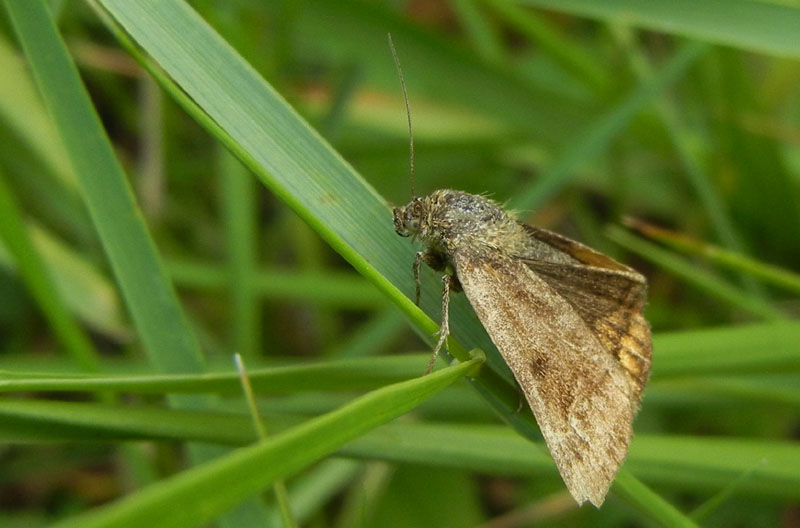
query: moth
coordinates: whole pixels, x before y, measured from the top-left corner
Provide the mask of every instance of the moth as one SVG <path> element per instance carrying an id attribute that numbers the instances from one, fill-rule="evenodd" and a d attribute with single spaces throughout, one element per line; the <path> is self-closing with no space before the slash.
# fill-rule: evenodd
<path id="1" fill-rule="evenodd" d="M 536 419 L 551 454 L 570 493 L 580 505 L 587 500 L 599 508 L 627 453 L 632 434 L 632 427 L 651 368 L 651 330 L 642 313 L 646 299 L 646 280 L 641 274 L 603 254 L 559 234 L 522 223 L 495 202 L 483 196 L 447 189 L 412 199 L 406 206 L 393 208 L 393 224 L 397 234 L 419 240 L 425 249 L 417 253 L 413 264 L 417 305 L 419 301 L 421 263 L 443 273 L 442 322 L 428 373 L 449 334 L 449 293 L 463 291 L 487 332 L 516 379 Z M 408 100 L 398 60 L 390 38 L 390 43 L 406 101 L 411 141 L 411 166 L 413 195 L 413 137 Z"/>

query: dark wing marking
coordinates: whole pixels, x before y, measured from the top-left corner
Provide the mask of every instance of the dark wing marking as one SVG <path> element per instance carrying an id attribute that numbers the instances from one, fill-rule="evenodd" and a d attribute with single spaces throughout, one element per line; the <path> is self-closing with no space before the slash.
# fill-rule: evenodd
<path id="1" fill-rule="evenodd" d="M 612 353 L 625 369 L 633 382 L 637 397 L 640 397 L 649 376 L 652 351 L 649 325 L 642 314 L 646 298 L 646 282 L 643 276 L 631 269 L 579 243 L 552 232 L 523 224 L 531 236 L 569 255 L 579 262 L 574 264 L 534 259 L 524 259 L 525 263 L 554 290 L 568 301 L 592 330 L 607 350 Z"/>
<path id="2" fill-rule="evenodd" d="M 490 336 L 518 381 L 536 418 L 549 449 L 570 492 L 580 504 L 587 499 L 599 507 L 626 454 L 632 434 L 632 420 L 638 408 L 638 398 L 628 377 L 618 361 L 609 353 L 571 304 L 531 270 L 523 261 L 506 256 L 494 250 L 467 247 L 456 250 L 453 257 L 457 275 L 469 300 Z"/>

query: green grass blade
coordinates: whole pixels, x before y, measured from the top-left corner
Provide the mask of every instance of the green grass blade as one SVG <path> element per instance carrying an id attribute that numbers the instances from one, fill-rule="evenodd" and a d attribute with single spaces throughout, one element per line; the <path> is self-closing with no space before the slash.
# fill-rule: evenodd
<path id="1" fill-rule="evenodd" d="M 233 350 L 248 358 L 255 357 L 260 343 L 259 299 L 254 293 L 254 286 L 257 268 L 256 250 L 255 243 L 259 240 L 256 225 L 257 220 L 256 199 L 256 183 L 248 172 L 231 154 L 219 147 L 218 152 L 222 190 L 222 208 L 228 251 L 228 281 L 231 303 L 230 318 Z"/>
<path id="2" fill-rule="evenodd" d="M 638 435 L 634 437 L 625 469 L 648 482 L 669 486 L 679 490 L 689 489 L 702 490 L 721 488 L 764 458 L 768 462 L 747 482 L 743 483 L 736 493 L 757 493 L 779 497 L 800 497 L 800 446 L 795 442 L 723 438 Z M 429 424 L 390 424 L 349 443 L 340 452 L 347 455 L 409 463 L 437 464 L 446 467 L 458 467 L 491 474 L 520 476 L 545 472 L 556 475 L 543 444 L 536 446 L 503 427 Z"/>
<path id="3" fill-rule="evenodd" d="M 393 308 L 388 308 L 375 314 L 358 328 L 354 329 L 345 341 L 336 345 L 326 356 L 337 358 L 354 358 L 374 355 L 383 350 L 389 349 L 389 345 L 402 335 L 406 327 L 406 323 L 402 315 Z"/>
<path id="4" fill-rule="evenodd" d="M 654 363 L 653 377 L 655 381 L 679 378 L 706 376 L 780 374 L 800 371 L 800 324 L 793 322 L 776 322 L 656 334 L 653 341 L 658 361 Z M 424 354 L 344 359 L 306 364 L 297 364 L 251 370 L 248 375 L 259 394 L 275 394 L 295 391 L 318 390 L 356 390 L 369 389 L 419 375 L 430 355 Z M 3 372 L 5 378 L 0 383 L 0 391 L 114 391 L 150 394 L 205 392 L 209 393 L 234 394 L 239 391 L 238 377 L 233 371 L 199 374 L 144 376 L 120 375 L 99 377 L 82 375 L 42 374 L 41 370 L 34 373 L 16 371 Z"/>
<path id="5" fill-rule="evenodd" d="M 645 240 L 635 236 L 616 226 L 610 226 L 607 231 L 609 238 L 626 248 L 653 262 L 660 267 L 678 276 L 688 283 L 718 298 L 751 314 L 764 319 L 775 321 L 788 318 L 781 311 L 760 298 L 748 293 L 720 278 L 695 266 L 679 256 Z"/>
<path id="6" fill-rule="evenodd" d="M 25 144 L 35 151 L 46 167 L 73 191 L 77 190 L 77 180 L 60 140 L 40 101 L 36 96 L 36 88 L 22 58 L 16 55 L 10 43 L 0 37 L 0 66 L 4 72 L 3 81 L 0 85 L 0 118 L 6 127 L 24 140 Z"/>
<path id="7" fill-rule="evenodd" d="M 694 153 L 691 141 L 691 132 L 680 122 L 677 104 L 663 97 L 655 105 L 656 111 L 682 165 L 687 179 L 691 184 L 702 203 L 705 211 L 719 238 L 727 246 L 739 250 L 743 249 L 743 243 L 731 217 L 730 212 L 719 191 L 714 184 L 711 176 L 698 159 L 698 154 Z M 646 56 L 635 46 L 634 37 L 625 31 L 624 36 L 625 49 L 633 70 L 641 81 L 653 77 L 653 67 Z"/>
<path id="8" fill-rule="evenodd" d="M 244 362 L 240 354 L 236 353 L 234 357 L 244 394 L 244 398 L 249 409 L 251 418 L 259 441 L 265 441 L 268 437 L 268 430 L 259 412 L 250 380 L 248 376 Z M 273 484 L 273 490 L 284 528 L 297 528 L 297 523 L 293 515 L 289 504 L 289 500 L 285 483 L 282 479 L 278 479 Z"/>
<path id="9" fill-rule="evenodd" d="M 78 177 L 90 212 L 144 346 L 153 362 L 165 371 L 193 372 L 203 369 L 198 345 L 185 320 L 172 287 L 167 279 L 122 170 L 77 72 L 43 2 L 6 0 L 6 4 L 31 66 L 39 89 L 64 143 L 70 160 Z"/>
<path id="10" fill-rule="evenodd" d="M 658 521 L 664 527 L 684 527 L 689 528 L 698 526 L 691 518 L 685 515 L 638 480 L 625 468 L 621 468 L 613 485 L 613 492 L 625 498 L 630 503 L 635 505 L 643 511 L 649 512 L 652 519 Z"/>
<path id="11" fill-rule="evenodd" d="M 652 404 L 673 407 L 687 407 L 698 408 L 704 405 L 714 407 L 748 406 L 749 408 L 766 410 L 785 409 L 795 412 L 800 412 L 800 383 L 796 369 L 794 374 L 787 375 L 743 376 L 691 376 L 655 381 L 648 388 L 648 402 Z"/>
<path id="12" fill-rule="evenodd" d="M 308 364 L 248 370 L 248 376 L 256 392 L 260 394 L 276 394 L 303 391 L 338 390 L 358 390 L 371 389 L 420 375 L 423 371 L 430 354 L 418 355 L 386 356 L 371 358 L 348 359 Z M 239 376 L 236 372 L 172 375 L 140 376 L 123 375 L 98 377 L 33 374 L 5 371 L 0 382 L 0 392 L 37 391 L 100 391 L 127 392 L 143 394 L 180 394 L 203 393 L 237 394 L 241 392 Z"/>
<path id="13" fill-rule="evenodd" d="M 462 377 L 471 373 L 481 364 L 481 360 L 474 359 L 420 378 L 385 387 L 361 397 L 336 411 L 312 420 L 250 447 L 243 448 L 221 458 L 149 487 L 114 504 L 58 524 L 62 528 L 74 526 L 83 528 L 125 526 L 182 526 L 202 524 L 256 493 L 276 480 L 289 475 L 312 462 L 329 454 L 349 440 L 411 409 L 432 395 Z"/>
<path id="14" fill-rule="evenodd" d="M 691 513 L 692 518 L 699 521 L 704 519 L 710 515 L 733 496 L 740 485 L 751 477 L 754 472 L 761 466 L 763 466 L 765 461 L 763 460 L 753 466 L 750 470 L 743 473 L 733 480 L 724 488 L 716 494 L 694 509 Z"/>
<path id="15" fill-rule="evenodd" d="M 251 419 L 247 415 L 205 411 L 191 411 L 142 406 L 134 407 L 123 407 L 116 405 L 67 402 L 59 401 L 2 399 L 0 403 L 0 414 L 3 418 L 0 428 L 0 438 L 5 442 L 18 444 L 81 441 L 95 442 L 100 441 L 154 439 L 175 441 L 194 440 L 224 445 L 242 445 L 256 440 Z"/>
<path id="16" fill-rule="evenodd" d="M 709 329 L 656 334 L 653 339 L 653 346 L 657 359 L 653 366 L 653 379 L 663 379 L 684 376 L 711 374 L 742 374 L 796 372 L 800 369 L 800 324 L 793 322 L 775 322 Z"/>
<path id="17" fill-rule="evenodd" d="M 674 0 L 666 3 L 656 0 L 608 0 L 601 2 L 589 0 L 521 0 L 524 4 L 597 19 L 616 24 L 629 25 L 740 48 L 746 50 L 793 58 L 800 57 L 800 50 L 795 44 L 800 38 L 800 12 L 795 5 L 783 2 L 769 2 L 757 0 Z"/>
<path id="18" fill-rule="evenodd" d="M 502 61 L 504 52 L 500 36 L 495 28 L 478 6 L 477 0 L 456 0 L 452 5 L 453 10 L 478 53 L 484 58 L 490 61 Z"/>
<path id="19" fill-rule="evenodd" d="M 265 298 L 282 300 L 305 301 L 327 305 L 336 305 L 344 308 L 371 309 L 388 305 L 385 297 L 360 276 L 351 272 L 286 270 L 270 268 L 261 268 L 252 278 L 250 286 L 253 293 Z M 195 260 L 172 258 L 166 264 L 170 275 L 179 287 L 204 291 L 223 291 L 229 287 L 231 279 L 228 272 L 221 266 Z"/>
<path id="20" fill-rule="evenodd" d="M 88 371 L 98 371 L 97 355 L 87 335 L 74 319 L 61 296 L 57 294 L 49 271 L 33 244 L 21 212 L 10 189 L 5 182 L 4 176 L 0 172 L 0 238 L 5 244 L 16 261 L 17 268 L 33 297 L 44 314 L 59 340 L 76 362 Z"/>
<path id="21" fill-rule="evenodd" d="M 111 282 L 93 266 L 90 261 L 70 247 L 66 245 L 52 234 L 33 222 L 27 222 L 34 248 L 40 253 L 54 284 L 57 293 L 74 315 L 95 331 L 120 341 L 129 337 L 130 331 L 125 322 L 121 299 Z M 0 242 L 0 266 L 10 269 L 14 269 L 13 259 L 4 246 Z"/>
<path id="22" fill-rule="evenodd" d="M 631 226 L 645 236 L 663 243 L 678 251 L 694 255 L 699 255 L 711 262 L 725 268 L 750 275 L 772 284 L 793 293 L 800 293 L 800 274 L 758 260 L 735 251 L 729 250 L 670 231 L 643 223 L 631 222 Z"/>
<path id="23" fill-rule="evenodd" d="M 362 471 L 364 465 L 360 462 L 336 458 L 332 458 L 321 462 L 306 473 L 298 477 L 289 487 L 290 503 L 299 521 L 307 523 L 314 514 L 351 485 Z"/>
<path id="24" fill-rule="evenodd" d="M 608 73 L 598 66 L 597 58 L 582 50 L 572 39 L 560 34 L 555 28 L 555 24 L 548 24 L 546 20 L 532 12 L 505 0 L 482 0 L 509 24 L 538 45 L 557 61 L 562 67 L 590 86 L 596 91 L 603 92 L 608 89 L 611 83 Z"/>

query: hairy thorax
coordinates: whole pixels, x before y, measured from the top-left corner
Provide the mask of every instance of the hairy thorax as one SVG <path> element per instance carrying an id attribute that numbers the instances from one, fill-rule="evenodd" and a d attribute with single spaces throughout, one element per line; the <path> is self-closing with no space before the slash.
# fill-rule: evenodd
<path id="1" fill-rule="evenodd" d="M 483 196 L 470 194 L 460 191 L 446 189 L 436 191 L 423 198 L 425 214 L 420 226 L 419 237 L 429 252 L 437 253 L 451 261 L 453 253 L 460 247 L 485 248 L 516 258 L 564 262 L 575 262 L 572 258 L 546 244 L 540 243 L 527 232 L 525 225 L 517 221 L 513 214 L 506 211 L 496 202 Z"/>
<path id="2" fill-rule="evenodd" d="M 445 189 L 436 191 L 424 198 L 426 214 L 420 226 L 420 239 L 430 250 L 451 255 L 457 248 L 465 246 L 485 246 L 508 251 L 510 242 L 515 245 L 514 241 L 524 237 L 521 226 L 495 202 L 484 197 L 459 191 Z"/>

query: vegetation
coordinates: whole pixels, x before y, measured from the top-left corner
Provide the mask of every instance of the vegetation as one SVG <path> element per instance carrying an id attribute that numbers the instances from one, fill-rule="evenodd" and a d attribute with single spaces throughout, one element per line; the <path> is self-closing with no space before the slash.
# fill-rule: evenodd
<path id="1" fill-rule="evenodd" d="M 330 526 L 792 526 L 800 514 L 800 325 L 793 321 L 800 284 L 800 120 L 800 9 L 784 2 L 656 0 L 453 0 L 449 2 L 306 1 L 248 2 L 109 0 L 69 1 L 5 0 L 0 31 L 0 399 L 0 520 L 4 526 Z M 654 330 L 654 366 L 628 459 L 602 508 L 578 507 L 567 493 L 527 411 L 517 413 L 519 393 L 462 295 L 451 304 L 452 363 L 422 378 L 439 315 L 440 283 L 436 273 L 424 270 L 421 310 L 413 304 L 413 245 L 393 232 L 389 204 L 409 201 L 408 140 L 403 99 L 386 37 L 391 32 L 401 59 L 414 121 L 416 193 L 447 187 L 489 194 L 517 210 L 520 218 L 576 238 L 637 268 L 650 279 L 648 317 Z"/>

